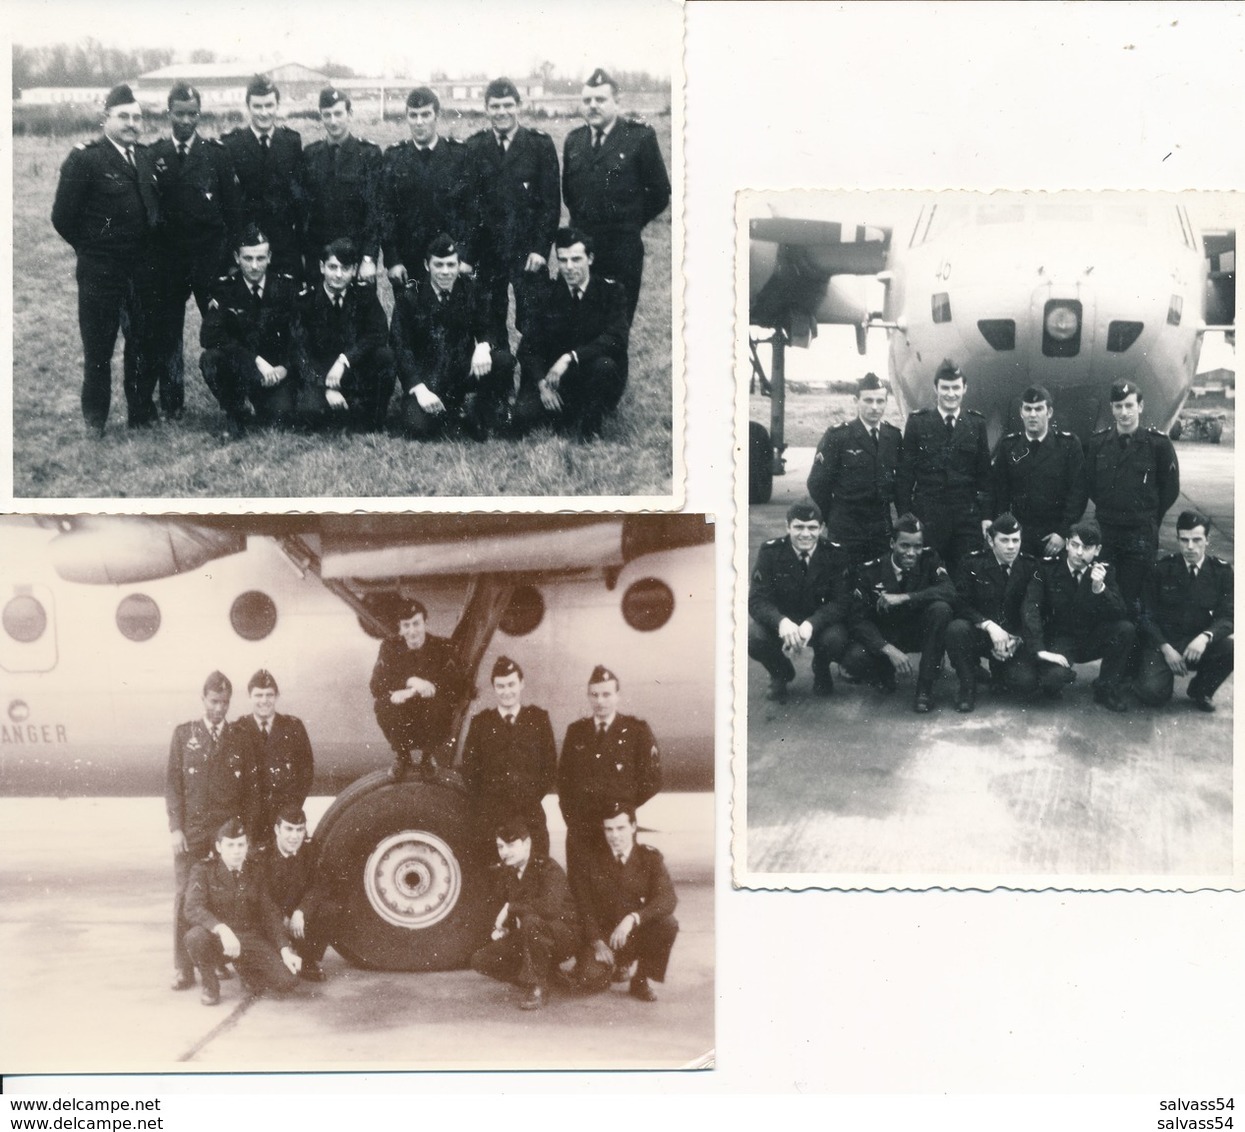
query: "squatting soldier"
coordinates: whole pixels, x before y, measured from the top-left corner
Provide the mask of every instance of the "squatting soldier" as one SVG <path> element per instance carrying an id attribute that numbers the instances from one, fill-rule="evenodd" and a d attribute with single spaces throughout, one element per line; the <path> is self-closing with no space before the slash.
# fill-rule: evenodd
<path id="1" fill-rule="evenodd" d="M 302 178 L 305 218 L 303 238 L 304 278 L 313 285 L 319 281 L 319 251 L 327 244 L 342 237 L 352 239 L 362 255 L 357 278 L 364 283 L 374 283 L 380 243 L 379 193 L 382 156 L 380 146 L 352 134 L 351 100 L 337 88 L 327 87 L 319 93 L 319 113 L 327 138 L 312 143 L 303 151 Z"/>
<path id="2" fill-rule="evenodd" d="M 203 138 L 196 132 L 202 101 L 197 89 L 180 82 L 171 88 L 167 99 L 172 136 L 156 141 L 149 150 L 156 168 L 163 210 L 161 307 L 160 326 L 163 356 L 159 377 L 161 408 L 167 418 L 180 418 L 184 404 L 183 327 L 187 297 L 193 296 L 201 316 L 206 316 L 213 286 L 228 268 L 233 239 L 240 231 L 243 215 L 241 189 L 229 155 L 221 140 Z"/>
<path id="3" fill-rule="evenodd" d="M 827 539 L 841 547 L 854 567 L 887 553 L 891 523 L 891 507 L 895 498 L 895 479 L 902 439 L 900 430 L 882 419 L 886 409 L 889 391 L 876 374 L 868 373 L 858 383 L 856 394 L 857 418 L 828 429 L 821 438 L 807 482 L 807 491 L 825 518 Z"/>
<path id="4" fill-rule="evenodd" d="M 148 148 L 138 142 L 144 114 L 128 85 L 113 87 L 104 102 L 103 137 L 75 146 L 62 166 L 51 217 L 54 228 L 73 248 L 77 256 L 78 316 L 83 348 L 82 409 L 88 437 L 103 437 L 111 400 L 111 360 L 119 328 L 124 334 L 124 387 L 130 428 L 150 426 L 157 417 L 153 397 L 159 371 L 155 331 L 158 264 L 154 242 L 160 214 L 156 169 Z"/>
<path id="5" fill-rule="evenodd" d="M 1179 496 L 1179 468 L 1176 452 L 1169 438 L 1154 428 L 1139 427 L 1144 404 L 1140 389 L 1129 381 L 1113 383 L 1110 394 L 1115 426 L 1093 434 L 1088 445 L 1086 473 L 1088 494 L 1095 504 L 1095 517 L 1101 528 L 1104 554 L 1117 568 L 1120 586 L 1131 617 L 1137 616 L 1140 599 L 1158 549 L 1158 531 L 1164 516 Z"/>
<path id="6" fill-rule="evenodd" d="M 431 89 L 424 87 L 411 90 L 406 102 L 406 118 L 412 137 L 385 149 L 382 168 L 381 209 L 383 253 L 388 276 L 396 284 L 404 284 L 412 277 L 419 277 L 427 245 L 441 232 L 450 234 L 459 250 L 461 274 L 471 274 L 475 263 L 474 242 L 479 226 L 478 195 L 472 161 L 464 142 L 438 134 L 440 101 Z"/>
<path id="7" fill-rule="evenodd" d="M 1040 386 L 1031 386 L 1021 395 L 1022 430 L 1002 437 L 993 462 L 994 514 L 1012 513 L 1021 524 L 1023 552 L 1036 558 L 1052 556 L 1064 548 L 1069 529 L 1083 516 L 1087 501 L 1084 474 L 1084 454 L 1079 440 L 1073 434 L 1052 428 L 1053 402 L 1049 391 Z"/>
<path id="8" fill-rule="evenodd" d="M 479 284 L 488 297 L 491 339 L 500 346 L 508 345 L 506 326 L 509 288 L 513 284 L 516 304 L 516 326 L 523 326 L 526 291 L 521 283 L 527 274 L 545 270 L 560 217 L 561 205 L 558 156 L 554 142 L 546 132 L 518 124 L 518 109 L 521 102 L 518 90 L 508 78 L 492 80 L 485 91 L 485 109 L 491 126 L 472 135 L 466 144 L 475 165 L 481 202 L 477 273 Z"/>
<path id="9" fill-rule="evenodd" d="M 916 513 L 925 527 L 925 542 L 953 572 L 965 556 L 981 546 L 984 518 L 990 506 L 990 453 L 985 420 L 979 413 L 961 408 L 967 380 L 952 361 L 944 359 L 933 376 L 938 407 L 918 410 L 909 415 L 904 433 L 896 480 L 896 501 L 899 511 Z"/>
<path id="10" fill-rule="evenodd" d="M 1144 649 L 1134 691 L 1143 702 L 1157 706 L 1171 700 L 1175 678 L 1193 672 L 1186 695 L 1200 711 L 1213 712 L 1212 696 L 1233 669 L 1233 567 L 1208 551 L 1209 519 L 1193 511 L 1184 511 L 1176 521 L 1180 553 L 1165 555 L 1156 563 L 1145 590 L 1139 632 Z"/>
<path id="11" fill-rule="evenodd" d="M 246 92 L 246 109 L 251 123 L 226 133 L 222 140 L 230 155 L 241 186 L 246 220 L 256 223 L 270 237 L 272 265 L 275 270 L 301 278 L 300 233 L 304 219 L 301 183 L 302 141 L 298 131 L 275 123 L 281 97 L 278 88 L 265 76 L 257 75 L 249 83 Z"/>
<path id="12" fill-rule="evenodd" d="M 644 252 L 642 229 L 665 210 L 670 200 L 670 183 L 654 129 L 639 120 L 619 116 L 617 83 L 599 67 L 589 77 L 582 90 L 582 111 L 586 124 L 571 131 L 565 139 L 563 153 L 563 195 L 569 211 L 571 224 L 591 236 L 596 245 L 599 272 L 619 281 L 626 291 L 628 323 L 634 319 L 642 279 Z"/>

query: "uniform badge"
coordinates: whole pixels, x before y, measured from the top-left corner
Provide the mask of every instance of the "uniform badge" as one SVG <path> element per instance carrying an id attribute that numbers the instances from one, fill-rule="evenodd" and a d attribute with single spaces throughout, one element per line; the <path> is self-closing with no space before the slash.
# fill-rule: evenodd
<path id="1" fill-rule="evenodd" d="M 209 302 L 209 310 L 214 310 L 219 309 L 219 304 L 215 298 L 212 298 Z"/>
<path id="2" fill-rule="evenodd" d="M 205 191 L 205 197 L 208 201 L 212 201 L 213 193 L 211 192 Z"/>
<path id="3" fill-rule="evenodd" d="M 196 735 L 192 735 L 186 745 L 186 749 L 192 751 L 200 750 L 202 746 Z"/>
<path id="4" fill-rule="evenodd" d="M 619 762 L 616 764 L 616 768 L 620 773 L 623 769 L 623 763 Z"/>

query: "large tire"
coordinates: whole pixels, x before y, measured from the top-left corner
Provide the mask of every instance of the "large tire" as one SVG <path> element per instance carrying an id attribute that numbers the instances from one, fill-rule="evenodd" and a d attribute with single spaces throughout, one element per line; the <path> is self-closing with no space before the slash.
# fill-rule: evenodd
<path id="1" fill-rule="evenodd" d="M 467 966 L 473 952 L 488 941 L 492 915 L 488 869 L 493 860 L 476 833 L 467 797 L 456 775 L 443 773 L 427 782 L 416 771 L 399 784 L 392 783 L 383 771 L 367 775 L 343 791 L 322 818 L 316 831 L 320 875 L 344 910 L 334 947 L 350 962 L 363 968 L 410 971 L 450 970 Z"/>
<path id="2" fill-rule="evenodd" d="M 768 431 L 759 422 L 749 421 L 749 504 L 768 503 L 772 497 L 773 477 L 773 449 Z"/>
<path id="3" fill-rule="evenodd" d="M 1215 419 L 1208 422 L 1208 438 L 1212 444 L 1220 444 L 1222 440 L 1223 428 L 1223 421 Z"/>

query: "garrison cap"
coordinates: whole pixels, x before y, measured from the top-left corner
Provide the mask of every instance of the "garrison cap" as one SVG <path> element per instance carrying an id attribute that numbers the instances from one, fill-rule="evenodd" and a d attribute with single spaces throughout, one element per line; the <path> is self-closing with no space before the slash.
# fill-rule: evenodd
<path id="1" fill-rule="evenodd" d="M 123 83 L 115 86 L 111 89 L 105 99 L 104 108 L 106 112 L 119 105 L 128 105 L 138 101 L 134 95 L 131 88 L 128 84 Z"/>
<path id="2" fill-rule="evenodd" d="M 1011 512 L 1004 512 L 995 518 L 988 529 L 989 535 L 992 538 L 1000 534 L 1008 535 L 1018 533 L 1021 529 L 1021 525 L 1018 519 Z"/>
<path id="3" fill-rule="evenodd" d="M 216 831 L 214 837 L 215 842 L 225 839 L 235 839 L 246 835 L 245 826 L 239 817 L 234 816 L 225 821 Z"/>
<path id="4" fill-rule="evenodd" d="M 395 622 L 408 621 L 418 615 L 427 618 L 427 608 L 422 602 L 416 599 L 403 599 L 396 603 L 393 610 Z"/>
<path id="5" fill-rule="evenodd" d="M 350 109 L 350 99 L 343 92 L 332 86 L 322 89 L 319 95 L 319 110 L 328 109 L 339 103 L 344 102 Z"/>
<path id="6" fill-rule="evenodd" d="M 245 98 L 248 102 L 252 96 L 264 97 L 270 94 L 275 94 L 279 100 L 280 96 L 277 88 L 267 76 L 256 73 L 248 83 L 245 94 Z"/>
<path id="7" fill-rule="evenodd" d="M 1140 402 L 1144 397 L 1138 385 L 1128 381 L 1119 381 L 1112 384 L 1109 397 L 1112 403 L 1122 402 L 1130 395 L 1135 394 Z"/>
<path id="8" fill-rule="evenodd" d="M 617 84 L 610 74 L 602 68 L 598 67 L 592 73 L 585 82 L 585 86 L 594 87 L 605 85 L 609 85 L 612 89 L 617 90 Z"/>
<path id="9" fill-rule="evenodd" d="M 616 684 L 620 686 L 619 677 L 604 665 L 598 664 L 593 669 L 588 682 L 591 685 L 613 680 Z"/>
<path id="10" fill-rule="evenodd" d="M 518 90 L 512 81 L 506 77 L 501 77 L 491 81 L 488 85 L 485 92 L 485 103 L 494 99 L 514 98 L 518 102 L 522 100 Z"/>
<path id="11" fill-rule="evenodd" d="M 614 800 L 604 803 L 599 810 L 599 818 L 603 822 L 617 816 L 625 814 L 633 824 L 637 821 L 634 808 L 620 801 Z"/>
<path id="12" fill-rule="evenodd" d="M 254 673 L 248 682 L 248 692 L 258 689 L 271 689 L 275 692 L 280 692 L 275 677 L 266 669 L 261 668 Z"/>
<path id="13" fill-rule="evenodd" d="M 523 679 L 523 673 L 521 667 L 509 657 L 499 655 L 492 668 L 491 679 L 503 678 L 516 673 Z"/>
<path id="14" fill-rule="evenodd" d="M 1053 399 L 1051 394 L 1045 386 L 1035 385 L 1025 389 L 1021 396 L 1021 404 L 1036 404 L 1044 402 L 1049 407 L 1053 405 Z"/>
<path id="15" fill-rule="evenodd" d="M 516 815 L 508 818 L 499 823 L 495 830 L 496 838 L 508 843 L 524 839 L 530 839 L 531 835 L 529 825 L 525 819 Z"/>
<path id="16" fill-rule="evenodd" d="M 170 89 L 167 100 L 169 107 L 175 102 L 193 101 L 200 104 L 202 101 L 200 93 L 196 88 L 185 82 L 177 82 Z"/>
<path id="17" fill-rule="evenodd" d="M 869 390 L 887 389 L 887 387 L 881 380 L 876 373 L 868 372 L 857 382 L 857 394 Z"/>
<path id="18" fill-rule="evenodd" d="M 291 803 L 282 806 L 276 813 L 277 822 L 282 822 L 295 826 L 307 824 L 306 814 L 300 806 Z"/>
<path id="19" fill-rule="evenodd" d="M 457 246 L 450 234 L 442 232 L 433 238 L 426 249 L 425 258 L 444 258 L 457 254 Z"/>

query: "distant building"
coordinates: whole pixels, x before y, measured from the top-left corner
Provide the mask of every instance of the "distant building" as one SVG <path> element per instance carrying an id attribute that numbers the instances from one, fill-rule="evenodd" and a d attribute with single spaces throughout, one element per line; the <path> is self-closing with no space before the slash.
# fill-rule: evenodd
<path id="1" fill-rule="evenodd" d="M 200 91 L 205 109 L 242 109 L 247 86 L 256 73 L 267 75 L 279 89 L 283 103 L 298 103 L 314 100 L 318 93 L 330 80 L 323 73 L 294 62 L 267 67 L 260 64 L 223 63 L 173 64 L 141 75 L 134 84 L 135 94 L 143 104 L 164 106 L 170 86 L 179 81 L 191 84 Z"/>
<path id="2" fill-rule="evenodd" d="M 33 87 L 19 91 L 19 102 L 26 105 L 93 106 L 101 110 L 110 88 L 106 87 Z"/>

